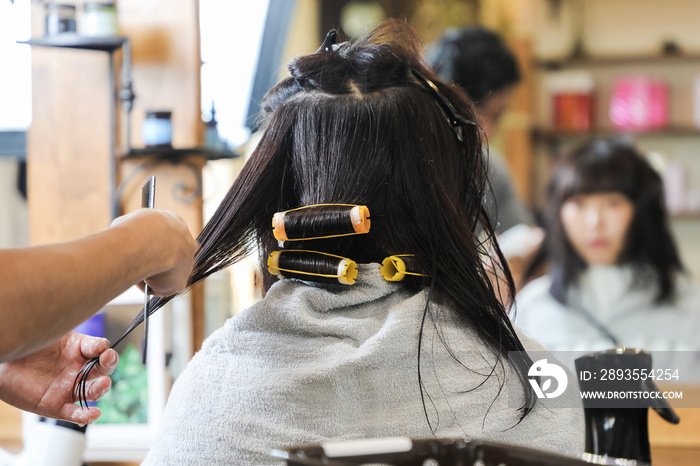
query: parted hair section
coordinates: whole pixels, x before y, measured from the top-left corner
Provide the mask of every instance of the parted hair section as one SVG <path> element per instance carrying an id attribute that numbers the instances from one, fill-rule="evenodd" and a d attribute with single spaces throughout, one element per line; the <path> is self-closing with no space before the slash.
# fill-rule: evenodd
<path id="1" fill-rule="evenodd" d="M 381 263 L 388 255 L 409 254 L 422 276 L 418 284 L 431 287 L 430 299 L 446 304 L 453 316 L 475 330 L 502 365 L 511 351 L 525 351 L 491 282 L 485 265 L 494 246 L 502 264 L 506 263 L 495 242 L 482 202 L 486 180 L 485 160 L 481 155 L 482 133 L 478 126 L 460 123 L 476 121 L 473 105 L 459 87 L 442 82 L 421 59 L 419 39 L 403 21 L 389 20 L 355 44 L 338 43 L 332 31 L 317 52 L 294 59 L 289 66 L 290 76 L 271 89 L 263 100 L 263 136 L 199 239 L 200 244 L 190 285 L 256 251 L 265 270 L 268 256 L 280 246 L 273 235 L 272 219 L 276 213 L 319 204 L 367 205 L 372 216 L 369 233 L 318 240 L 295 242 L 295 249 L 318 251 L 347 258 L 358 263 Z M 527 361 L 515 361 L 523 387 L 527 387 Z M 290 255 L 281 255 L 277 270 L 296 259 Z M 522 415 L 526 415 L 535 399 L 529 390 Z M 459 113 L 456 129 L 444 108 Z M 157 298 L 153 303 L 153 312 L 170 299 Z M 505 274 L 513 295 L 512 279 L 505 265 Z M 143 319 L 139 315 L 130 329 Z M 436 101 L 436 95 L 450 103 Z M 408 286 L 404 280 L 395 286 Z"/>

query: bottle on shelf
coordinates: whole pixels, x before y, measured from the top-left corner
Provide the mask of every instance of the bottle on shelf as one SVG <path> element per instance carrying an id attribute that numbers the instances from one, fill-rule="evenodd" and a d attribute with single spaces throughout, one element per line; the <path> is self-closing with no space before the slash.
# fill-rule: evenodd
<path id="1" fill-rule="evenodd" d="M 566 71 L 555 73 L 547 79 L 547 88 L 550 96 L 552 128 L 557 131 L 568 132 L 581 132 L 590 131 L 593 125 L 594 99 L 594 81 L 592 75 L 585 71 Z"/>
<path id="2" fill-rule="evenodd" d="M 116 10 L 113 2 L 86 2 L 83 6 L 83 12 L 80 20 L 79 31 L 82 36 L 91 37 L 105 37 L 116 36 L 118 32 L 117 25 Z"/>
<path id="3" fill-rule="evenodd" d="M 73 5 L 51 2 L 45 4 L 45 36 L 53 36 L 61 34 L 76 34 L 76 7 Z"/>
<path id="4" fill-rule="evenodd" d="M 163 147 L 167 148 L 172 146 L 172 111 L 147 111 L 142 126 L 142 137 L 144 145 L 148 147 Z"/>
<path id="5" fill-rule="evenodd" d="M 609 114 L 612 122 L 618 129 L 638 131 L 664 129 L 668 125 L 669 115 L 669 87 L 665 80 L 645 75 L 624 76 L 617 79 L 614 85 L 613 94 L 611 98 Z"/>

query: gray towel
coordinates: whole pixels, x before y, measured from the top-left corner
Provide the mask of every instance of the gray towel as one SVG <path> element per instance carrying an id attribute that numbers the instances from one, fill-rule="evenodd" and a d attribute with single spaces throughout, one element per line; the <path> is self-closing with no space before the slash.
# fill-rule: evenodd
<path id="1" fill-rule="evenodd" d="M 497 397 L 498 389 L 506 374 L 501 370 L 484 380 L 493 365 L 494 357 L 474 332 L 457 325 L 448 310 L 432 304 L 438 325 L 428 320 L 425 328 L 421 368 L 428 395 L 425 406 L 435 431 L 434 435 L 427 424 L 417 378 L 417 354 L 419 327 L 428 292 L 411 293 L 398 284 L 383 281 L 377 264 L 359 265 L 359 278 L 354 286 L 315 285 L 296 280 L 282 280 L 274 285 L 263 300 L 232 319 L 208 338 L 173 387 L 157 440 L 143 464 L 148 465 L 283 465 L 268 455 L 271 449 L 333 440 L 401 436 L 417 438 L 444 437 L 478 438 L 539 448 L 576 456 L 583 452 L 584 428 L 582 409 L 535 409 L 518 425 L 518 410 L 508 406 L 508 387 Z M 542 346 L 522 336 L 526 349 L 541 350 Z M 441 342 L 445 341 L 468 369 L 457 363 Z"/>

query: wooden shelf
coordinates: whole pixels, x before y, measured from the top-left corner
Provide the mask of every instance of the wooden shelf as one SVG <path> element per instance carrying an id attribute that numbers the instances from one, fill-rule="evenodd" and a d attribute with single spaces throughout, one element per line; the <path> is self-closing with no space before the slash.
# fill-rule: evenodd
<path id="1" fill-rule="evenodd" d="M 588 131 L 561 131 L 550 129 L 533 129 L 533 138 L 541 140 L 550 141 L 562 139 L 582 137 L 607 137 L 617 135 L 629 135 L 635 137 L 700 137 L 700 129 L 692 127 L 674 126 L 663 129 L 653 130 L 622 130 L 614 128 L 594 128 Z"/>
<path id="2" fill-rule="evenodd" d="M 94 50 L 111 52 L 122 47 L 128 39 L 122 36 L 102 37 L 88 37 L 70 33 L 64 33 L 50 36 L 35 38 L 25 41 L 17 41 L 21 44 L 27 44 L 33 46 L 71 48 L 87 50 Z"/>
<path id="3" fill-rule="evenodd" d="M 170 159 L 177 160 L 188 155 L 202 155 L 208 160 L 214 160 L 236 158 L 241 155 L 232 151 L 214 149 L 205 147 L 185 148 L 161 147 L 147 147 L 145 148 L 130 149 L 128 153 L 122 155 L 120 159 L 129 159 L 143 157 L 155 157 L 161 159 Z"/>
<path id="4" fill-rule="evenodd" d="M 691 53 L 636 55 L 589 56 L 573 57 L 558 59 L 546 60 L 548 59 L 534 61 L 536 67 L 548 70 L 556 70 L 572 68 L 584 68 L 614 66 L 626 66 L 642 64 L 661 64 L 691 62 L 695 62 L 700 61 L 700 52 Z"/>
<path id="5" fill-rule="evenodd" d="M 671 214 L 669 217 L 673 220 L 692 220 L 690 221 L 696 220 L 700 220 L 700 212 L 689 212 L 687 213 Z"/>

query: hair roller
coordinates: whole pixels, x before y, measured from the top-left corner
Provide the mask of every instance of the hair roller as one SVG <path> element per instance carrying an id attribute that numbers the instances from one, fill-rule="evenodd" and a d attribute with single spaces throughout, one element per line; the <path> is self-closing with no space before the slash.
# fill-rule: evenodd
<path id="1" fill-rule="evenodd" d="M 277 213 L 273 216 L 272 224 L 274 237 L 279 241 L 295 241 L 337 237 L 368 233 L 371 225 L 369 209 L 364 205 L 341 204 L 319 204 Z"/>
<path id="2" fill-rule="evenodd" d="M 404 254 L 402 255 L 394 255 L 386 257 L 382 262 L 380 271 L 384 279 L 388 281 L 402 281 L 405 279 L 417 279 L 420 277 L 430 277 L 430 275 L 422 274 L 420 264 L 413 254 Z"/>
<path id="3" fill-rule="evenodd" d="M 338 283 L 348 285 L 354 284 L 358 274 L 357 265 L 353 260 L 343 257 L 317 251 L 301 250 L 281 250 L 271 252 L 267 262 L 269 272 L 281 278 L 297 278 L 303 280 L 324 283 Z"/>

